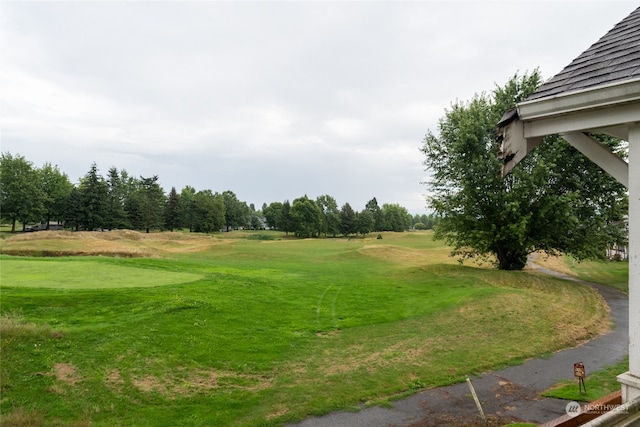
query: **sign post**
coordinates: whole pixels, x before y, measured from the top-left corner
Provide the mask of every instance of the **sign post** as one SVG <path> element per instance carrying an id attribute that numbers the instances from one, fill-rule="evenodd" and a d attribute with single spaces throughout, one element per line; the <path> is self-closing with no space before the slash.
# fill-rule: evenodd
<path id="1" fill-rule="evenodd" d="M 585 376 L 585 368 L 583 363 L 581 362 L 576 362 L 578 363 L 574 363 L 574 375 L 577 379 L 578 377 L 579 390 L 581 394 L 584 389 L 584 394 L 587 394 L 586 386 L 584 380 Z"/>

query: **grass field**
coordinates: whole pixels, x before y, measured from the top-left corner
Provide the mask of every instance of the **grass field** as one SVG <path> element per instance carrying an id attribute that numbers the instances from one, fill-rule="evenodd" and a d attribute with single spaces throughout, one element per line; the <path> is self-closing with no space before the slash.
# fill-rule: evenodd
<path id="1" fill-rule="evenodd" d="M 628 270 L 629 266 L 628 262 L 612 261 L 587 261 L 579 262 L 567 257 L 565 261 L 567 265 L 574 273 L 578 277 L 583 280 L 598 283 L 602 283 L 619 289 L 628 293 Z"/>
<path id="2" fill-rule="evenodd" d="M 425 388 L 461 381 L 466 377 L 569 346 L 598 334 L 608 315 L 602 299 L 590 288 L 525 272 L 505 272 L 460 265 L 448 257 L 449 249 L 432 240 L 430 232 L 383 234 L 383 239 L 343 239 L 293 240 L 276 233 L 273 240 L 251 240 L 246 232 L 209 236 L 162 233 L 147 235 L 125 231 L 105 233 L 31 233 L 3 239 L 0 261 L 1 410 L 4 425 L 183 426 L 276 425 L 335 410 L 388 401 Z M 59 255 L 46 258 L 24 255 Z"/>

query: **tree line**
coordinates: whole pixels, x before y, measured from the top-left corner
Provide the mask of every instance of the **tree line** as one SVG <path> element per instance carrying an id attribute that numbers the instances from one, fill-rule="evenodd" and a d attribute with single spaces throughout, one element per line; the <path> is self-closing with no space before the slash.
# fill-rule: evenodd
<path id="1" fill-rule="evenodd" d="M 40 169 L 23 157 L 6 152 L 0 156 L 0 220 L 16 230 L 16 224 L 22 224 L 22 231 L 29 231 L 28 224 L 38 224 L 38 229 L 48 229 L 53 224 L 62 224 L 67 230 L 88 230 L 134 229 L 142 231 L 187 229 L 191 232 L 208 233 L 241 228 L 258 229 L 276 229 L 302 237 L 365 235 L 371 232 L 388 231 L 404 231 L 414 226 L 419 229 L 431 228 L 436 221 L 431 215 L 410 215 L 407 209 L 397 204 L 384 204 L 380 207 L 375 197 L 368 202 L 362 211 L 355 211 L 348 202 L 339 208 L 335 199 L 327 194 L 314 199 L 303 196 L 290 201 L 264 203 L 259 211 L 251 204 L 241 201 L 232 191 L 214 192 L 208 189 L 197 191 L 193 186 L 185 186 L 179 193 L 173 186 L 167 194 L 158 182 L 158 176 L 146 177 L 134 177 L 125 170 L 111 167 L 105 176 L 101 175 L 96 164 L 92 164 L 88 172 L 75 184 L 56 166 L 46 163 Z"/>

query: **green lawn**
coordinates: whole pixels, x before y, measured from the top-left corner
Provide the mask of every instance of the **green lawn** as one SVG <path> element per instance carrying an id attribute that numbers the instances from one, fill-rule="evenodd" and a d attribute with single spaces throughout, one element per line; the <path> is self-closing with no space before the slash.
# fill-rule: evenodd
<path id="1" fill-rule="evenodd" d="M 628 292 L 628 262 L 624 261 L 587 261 L 577 262 L 569 257 L 565 257 L 565 263 L 575 274 L 580 279 L 587 281 L 604 284 L 617 288 L 625 292 Z"/>
<path id="2" fill-rule="evenodd" d="M 600 298 L 588 287 L 524 272 L 503 272 L 458 265 L 445 248 L 427 233 L 385 233 L 383 239 L 310 239 L 250 240 L 247 233 L 236 233 L 222 244 L 213 244 L 200 251 L 178 252 L 156 258 L 66 257 L 52 259 L 0 256 L 1 411 L 4 421 L 18 425 L 171 426 L 244 426 L 279 425 L 315 414 L 393 399 L 424 388 L 462 381 L 467 375 L 480 373 L 553 351 L 594 335 L 607 315 Z"/>
<path id="3" fill-rule="evenodd" d="M 79 260 L 67 258 L 56 259 L 12 258 L 3 258 L 2 262 L 0 276 L 3 280 L 3 286 L 16 287 L 31 287 L 61 289 L 91 289 L 160 286 L 190 282 L 202 279 L 204 275 L 187 272 L 166 271 L 159 274 L 150 274 L 149 269 L 115 264 L 109 264 L 96 260 Z"/>
<path id="4" fill-rule="evenodd" d="M 572 401 L 593 401 L 601 398 L 620 390 L 620 383 L 616 380 L 617 376 L 629 370 L 628 356 L 617 364 L 609 366 L 599 371 L 587 374 L 584 381 L 586 392 L 580 390 L 577 380 L 561 382 L 542 394 L 543 396 L 564 399 Z"/>

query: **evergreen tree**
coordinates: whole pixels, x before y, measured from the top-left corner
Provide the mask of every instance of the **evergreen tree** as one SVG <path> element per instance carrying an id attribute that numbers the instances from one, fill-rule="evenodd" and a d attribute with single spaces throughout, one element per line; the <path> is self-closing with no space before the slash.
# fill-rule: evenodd
<path id="1" fill-rule="evenodd" d="M 140 177 L 138 190 L 133 193 L 130 197 L 129 210 L 129 216 L 133 225 L 136 229 L 145 230 L 148 234 L 151 229 L 162 229 L 164 225 L 164 217 L 165 199 L 164 192 L 158 183 L 158 176 L 148 177 Z"/>
<path id="2" fill-rule="evenodd" d="M 131 226 L 125 210 L 125 202 L 131 193 L 128 175 L 125 170 L 120 171 L 115 167 L 111 167 L 108 172 L 107 176 L 108 192 L 108 202 L 106 228 L 113 229 L 130 228 Z"/>
<path id="3" fill-rule="evenodd" d="M 166 201 L 165 212 L 165 225 L 170 231 L 174 231 L 174 229 L 180 228 L 183 221 L 183 210 L 180 195 L 176 191 L 175 187 L 172 187 L 170 192 L 167 197 Z"/>
<path id="4" fill-rule="evenodd" d="M 104 179 L 100 174 L 96 164 L 94 162 L 85 176 L 81 179 L 79 187 L 78 187 L 81 211 L 79 224 L 81 229 L 88 230 L 94 230 L 106 228 L 108 220 L 108 185 Z"/>

